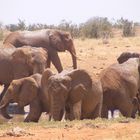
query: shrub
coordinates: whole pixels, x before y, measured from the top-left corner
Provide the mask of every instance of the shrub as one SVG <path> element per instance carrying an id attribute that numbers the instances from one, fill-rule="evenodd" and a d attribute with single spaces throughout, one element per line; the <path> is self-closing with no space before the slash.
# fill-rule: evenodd
<path id="1" fill-rule="evenodd" d="M 108 20 L 107 18 L 97 17 L 89 19 L 86 23 L 80 25 L 81 33 L 81 35 L 86 37 L 89 38 L 94 38 L 105 37 L 103 36 L 108 35 L 110 34 L 112 25 L 111 24 Z"/>

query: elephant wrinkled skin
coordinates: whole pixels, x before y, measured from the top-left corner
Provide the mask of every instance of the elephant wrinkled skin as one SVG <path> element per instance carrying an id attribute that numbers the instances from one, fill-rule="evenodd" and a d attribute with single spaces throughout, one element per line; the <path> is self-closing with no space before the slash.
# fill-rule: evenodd
<path id="1" fill-rule="evenodd" d="M 134 116 L 133 111 L 135 107 L 133 103 L 134 99 L 136 96 L 138 92 L 140 86 L 139 81 L 140 83 L 140 75 L 139 71 L 140 63 L 140 59 L 138 58 L 132 58 L 130 59 L 129 59 L 125 62 L 121 64 L 114 64 L 110 66 L 101 72 L 100 77 L 102 85 L 103 91 L 103 102 L 102 113 L 102 117 L 108 118 L 108 110 L 110 110 L 113 112 L 115 109 L 119 109 L 122 114 L 123 115 L 127 117 L 135 117 L 135 114 Z"/>
<path id="2" fill-rule="evenodd" d="M 47 67 L 50 67 L 50 63 L 52 60 L 52 62 L 58 71 L 59 72 L 61 72 L 63 70 L 60 59 L 57 52 L 62 52 L 66 50 L 69 51 L 72 57 L 73 63 L 73 68 L 76 69 L 77 67 L 76 53 L 73 41 L 71 35 L 68 33 L 63 31 L 51 29 L 43 29 L 45 30 L 32 31 L 28 31 L 16 32 L 10 33 L 6 39 L 4 40 L 3 45 L 6 47 L 11 47 L 15 46 L 16 47 L 20 47 L 24 45 L 29 45 L 33 47 L 41 47 L 45 48 L 48 52 Z"/>
<path id="3" fill-rule="evenodd" d="M 22 79 L 13 80 L 7 90 L 0 103 L 0 108 L 3 109 L 2 115 L 8 119 L 10 119 L 10 116 L 7 114 L 6 109 L 6 108 L 10 102 L 17 102 L 19 106 L 21 108 L 27 105 L 30 105 L 30 109 L 29 113 L 25 119 L 24 121 L 27 122 L 38 122 L 38 121 L 40 117 L 42 112 L 48 112 L 47 104 L 46 100 L 46 96 L 43 93 L 41 89 L 41 79 L 42 75 L 38 74 L 35 74 L 29 77 L 21 78 Z"/>
<path id="4" fill-rule="evenodd" d="M 101 85 L 99 81 L 93 81 L 90 75 L 84 70 L 77 69 L 72 71 L 64 71 L 58 74 L 53 74 L 52 71 L 47 69 L 43 74 L 42 77 L 41 83 L 42 87 L 45 93 L 48 94 L 47 97 L 49 100 L 49 104 L 50 112 L 52 119 L 61 121 L 60 120 L 65 116 L 62 115 L 66 114 L 66 118 L 71 120 L 76 119 L 83 119 L 87 118 L 92 119 L 98 117 L 100 117 L 101 113 L 102 101 L 102 89 Z M 43 87 L 47 87 L 45 88 L 43 88 Z"/>

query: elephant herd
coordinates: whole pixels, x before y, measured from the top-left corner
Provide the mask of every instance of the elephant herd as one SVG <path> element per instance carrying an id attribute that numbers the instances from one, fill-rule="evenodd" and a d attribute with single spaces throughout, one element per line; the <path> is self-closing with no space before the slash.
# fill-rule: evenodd
<path id="1" fill-rule="evenodd" d="M 70 34 L 63 31 L 51 29 L 46 29 L 48 30 L 14 32 L 9 34 L 3 43 L 3 47 L 0 48 L 0 84 L 4 84 L 4 89 L 0 96 L 0 105 L 1 113 L 5 118 L 9 119 L 13 118 L 7 113 L 7 108 L 10 103 L 16 102 L 20 108 L 22 108 L 29 104 L 30 109 L 28 114 L 24 121 L 27 122 L 38 122 L 38 121 L 43 111 L 49 114 L 49 120 L 61 121 L 63 119 L 70 120 L 79 119 L 77 120 L 88 119 L 94 119 L 98 117 L 108 118 L 108 111 L 110 110 L 113 116 L 114 110 L 118 109 L 123 116 L 135 118 L 136 113 L 140 114 L 140 66 L 140 54 L 125 52 L 120 55 L 118 59 L 118 63 L 112 65 L 101 71 L 99 78 L 95 80 L 86 70 L 77 68 L 77 61 L 76 52 L 72 38 Z M 69 51 L 72 57 L 73 66 L 74 70 L 63 70 L 60 59 L 57 52 L 61 52 L 66 50 Z M 53 73 L 50 67 L 51 61 L 59 73 Z"/>

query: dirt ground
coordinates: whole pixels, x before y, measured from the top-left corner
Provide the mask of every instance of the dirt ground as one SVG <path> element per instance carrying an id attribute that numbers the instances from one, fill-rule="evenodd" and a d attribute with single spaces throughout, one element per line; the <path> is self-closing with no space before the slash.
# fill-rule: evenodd
<path id="1" fill-rule="evenodd" d="M 135 119 L 137 120 L 122 122 L 118 121 L 110 123 L 112 122 L 107 121 L 105 124 L 102 120 L 103 125 L 95 124 L 93 119 L 92 122 L 84 122 L 82 121 L 78 122 L 78 127 L 76 122 L 71 122 L 67 125 L 66 123 L 64 127 L 59 127 L 57 123 L 50 127 L 47 127 L 47 124 L 42 126 L 39 122 L 39 124 L 32 124 L 26 128 L 26 124 L 24 124 L 25 126 L 23 127 L 19 125 L 26 132 L 25 135 L 21 135 L 19 136 L 7 134 L 7 131 L 9 131 L 17 126 L 14 122 L 13 125 L 8 126 L 4 124 L 0 125 L 0 140 L 56 140 L 140 140 L 140 119 Z M 75 41 L 75 45 L 77 53 L 78 59 L 78 68 L 86 69 L 86 70 L 90 72 L 93 77 L 93 78 L 97 79 L 100 72 L 105 68 L 114 63 L 117 63 L 116 59 L 121 53 L 125 51 L 136 52 L 140 52 L 140 37 L 134 37 L 132 38 L 113 38 L 108 40 L 109 44 L 103 44 L 103 42 L 101 39 L 97 40 L 93 39 L 87 39 L 83 40 L 77 39 Z M 71 63 L 71 58 L 70 54 L 68 52 L 64 53 L 59 53 L 64 69 L 71 69 L 72 61 Z M 52 69 L 56 72 L 55 68 L 52 65 Z M 81 123 L 80 125 L 79 127 L 79 123 Z"/>

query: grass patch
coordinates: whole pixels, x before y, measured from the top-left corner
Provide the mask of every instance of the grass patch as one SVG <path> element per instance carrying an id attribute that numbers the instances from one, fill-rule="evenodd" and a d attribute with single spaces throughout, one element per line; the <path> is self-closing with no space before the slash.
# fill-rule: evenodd
<path id="1" fill-rule="evenodd" d="M 105 128 L 115 123 L 123 123 L 138 122 L 139 124 L 140 120 L 139 118 L 135 119 L 128 118 L 122 117 L 118 117 L 120 118 L 112 119 L 104 119 L 98 118 L 94 120 L 78 120 L 62 122 L 58 121 L 50 121 L 42 120 L 37 123 L 29 122 L 31 123 L 19 122 L 4 123 L 0 125 L 0 130 L 6 130 L 11 129 L 18 126 L 19 127 L 20 127 L 27 130 L 30 129 L 36 129 L 37 127 L 41 127 L 46 129 L 51 128 L 77 128 L 79 129 L 84 127 L 93 128 Z"/>

